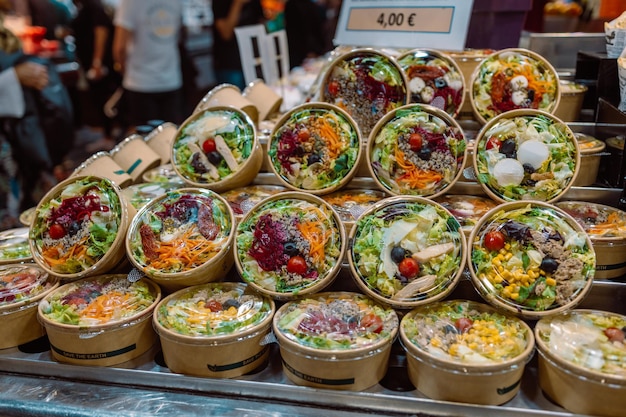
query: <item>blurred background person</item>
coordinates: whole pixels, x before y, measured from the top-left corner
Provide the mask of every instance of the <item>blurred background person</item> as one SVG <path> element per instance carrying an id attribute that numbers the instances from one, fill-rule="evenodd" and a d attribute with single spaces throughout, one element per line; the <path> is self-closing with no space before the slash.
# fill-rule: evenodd
<path id="1" fill-rule="evenodd" d="M 290 63 L 291 68 L 301 65 L 305 59 L 317 57 L 327 52 L 325 41 L 324 29 L 326 9 L 312 0 L 287 0 L 284 11 L 285 27 L 288 43 Z"/>
<path id="2" fill-rule="evenodd" d="M 178 124 L 182 122 L 183 114 L 182 74 L 180 61 L 179 40 L 182 28 L 182 0 L 120 0 L 114 17 L 115 31 L 113 47 L 114 68 L 123 74 L 124 97 L 130 116 L 130 123 L 134 126 L 144 124 L 148 121 L 158 119 Z"/>

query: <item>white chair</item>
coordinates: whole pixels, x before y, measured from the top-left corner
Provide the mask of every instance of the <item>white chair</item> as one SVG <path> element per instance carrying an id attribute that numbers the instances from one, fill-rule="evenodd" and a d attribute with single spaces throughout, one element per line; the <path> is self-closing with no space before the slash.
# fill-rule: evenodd
<path id="1" fill-rule="evenodd" d="M 289 68 L 288 45 L 285 31 L 281 30 L 276 32 L 268 33 L 263 25 L 257 25 L 245 26 L 235 28 L 235 33 L 240 52 L 240 57 L 246 85 L 260 78 L 268 85 L 272 85 L 278 82 L 288 74 Z"/>

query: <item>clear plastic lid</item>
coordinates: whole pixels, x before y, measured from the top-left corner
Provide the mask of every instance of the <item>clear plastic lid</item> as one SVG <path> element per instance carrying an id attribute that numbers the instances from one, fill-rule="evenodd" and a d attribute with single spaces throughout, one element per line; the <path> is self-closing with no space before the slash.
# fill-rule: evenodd
<path id="1" fill-rule="evenodd" d="M 620 379 L 623 383 L 626 379 L 626 345 L 625 341 L 626 323 L 626 317 L 615 313 L 593 310 L 574 310 L 563 314 L 544 318 L 538 321 L 535 330 L 538 347 L 549 356 L 591 372 Z"/>
<path id="2" fill-rule="evenodd" d="M 170 192 L 144 205 L 133 219 L 127 234 L 127 251 L 133 264 L 150 277 L 155 273 L 162 274 L 169 274 L 189 271 L 208 262 L 221 252 L 229 248 L 227 244 L 233 225 L 232 211 L 221 197 L 213 191 L 197 188 L 181 188 Z"/>
<path id="3" fill-rule="evenodd" d="M 14 264 L 0 266 L 0 307 L 7 305 L 29 300 L 35 297 L 51 287 L 53 281 L 49 279 L 49 275 L 37 266 L 25 264 L 23 265 Z"/>
<path id="4" fill-rule="evenodd" d="M 303 298 L 286 304 L 278 310 L 274 318 L 275 328 L 289 340 L 302 346 L 326 351 L 358 349 L 380 344 L 386 341 L 392 342 L 396 335 L 399 323 L 398 317 L 393 309 L 380 306 L 369 298 L 361 294 L 345 292 L 323 293 Z"/>
<path id="5" fill-rule="evenodd" d="M 28 238 L 29 229 L 26 227 L 20 228 L 6 230 L 0 232 L 0 265 L 2 264 L 27 261 L 32 259 Z"/>
<path id="6" fill-rule="evenodd" d="M 450 56 L 434 50 L 418 49 L 404 53 L 397 59 L 407 78 L 410 92 L 411 102 L 416 103 L 429 104 L 444 111 L 452 117 L 457 116 L 463 104 L 465 93 L 465 81 L 460 69 Z"/>
<path id="7" fill-rule="evenodd" d="M 150 285 L 147 280 L 143 279 L 133 282 L 129 281 L 126 275 L 103 275 L 97 277 L 80 280 L 61 286 L 50 294 L 41 302 L 40 311 L 48 320 L 62 324 L 73 325 L 81 327 L 88 327 L 114 323 L 127 320 L 147 309 L 159 300 L 160 294 L 155 285 Z"/>
<path id="8" fill-rule="evenodd" d="M 444 192 L 461 176 L 467 150 L 464 134 L 457 122 L 444 112 L 431 106 L 411 104 L 400 108 L 387 114 L 374 128 L 368 142 L 368 164 L 375 178 L 383 190 L 392 194 L 430 196 L 438 195 Z"/>
<path id="9" fill-rule="evenodd" d="M 137 209 L 139 209 L 154 199 L 163 195 L 170 191 L 183 187 L 184 183 L 179 181 L 170 182 L 166 181 L 158 181 L 156 182 L 149 182 L 132 185 L 122 190 L 122 194 L 127 200 L 130 203 Z"/>
<path id="10" fill-rule="evenodd" d="M 345 222 L 353 222 L 364 212 L 371 206 L 387 196 L 384 192 L 375 190 L 363 189 L 345 189 L 321 197 L 334 208 L 339 215 L 341 220 Z"/>
<path id="11" fill-rule="evenodd" d="M 273 315 L 274 304 L 272 300 L 252 291 L 243 283 L 211 283 L 178 291 L 162 302 L 156 313 L 157 322 L 166 329 L 186 336 L 201 337 L 210 337 L 231 335 L 245 332 L 259 325 Z"/>
<path id="12" fill-rule="evenodd" d="M 573 133 L 567 125 L 547 113 L 534 110 L 515 110 L 496 117 L 479 132 L 474 149 L 474 160 L 476 175 L 479 183 L 493 198 L 502 201 L 534 200 L 552 202 L 561 197 L 572 184 L 580 164 L 579 150 Z"/>
<path id="13" fill-rule="evenodd" d="M 250 185 L 221 193 L 220 195 L 227 200 L 236 216 L 242 216 L 248 213 L 257 203 L 266 198 L 286 190 L 285 187 L 277 185 Z"/>
<path id="14" fill-rule="evenodd" d="M 332 278 L 331 272 L 337 270 L 342 258 L 344 246 L 343 229 L 336 214 L 331 207 L 320 198 L 315 196 L 296 192 L 278 194 L 261 202 L 240 221 L 236 234 L 236 257 L 242 278 L 246 282 L 252 283 L 261 290 L 288 295 L 295 294 L 315 288 Z"/>
<path id="15" fill-rule="evenodd" d="M 499 204 L 490 198 L 467 195 L 452 195 L 448 194 L 436 198 L 435 200 L 450 212 L 459 222 L 464 231 L 471 231 L 480 218 L 490 210 Z"/>
<path id="16" fill-rule="evenodd" d="M 182 179 L 178 175 L 171 164 L 165 164 L 158 167 L 152 169 L 145 172 L 142 177 L 145 182 L 179 182 L 184 183 Z"/>
<path id="17" fill-rule="evenodd" d="M 486 305 L 472 301 L 452 300 L 418 307 L 404 317 L 400 325 L 407 340 L 422 351 L 440 360 L 459 364 L 476 365 L 501 363 L 521 356 L 533 342 L 531 330 L 522 320 L 505 315 Z"/>
<path id="18" fill-rule="evenodd" d="M 594 242 L 606 239 L 614 240 L 616 239 L 626 239 L 626 212 L 613 207 L 590 202 L 576 201 L 565 201 L 556 203 L 556 206 L 562 209 L 573 217 L 579 223 Z"/>
<path id="19" fill-rule="evenodd" d="M 319 88 L 321 101 L 330 103 L 346 109 L 355 120 L 363 136 L 367 137 L 378 120 L 386 113 L 409 102 L 410 95 L 405 75 L 395 60 L 383 53 L 372 49 L 357 49 L 346 53 L 336 58 L 330 65 Z"/>
<path id="20" fill-rule="evenodd" d="M 323 103 L 306 103 L 293 109 L 282 117 L 273 130 L 268 147 L 268 155 L 273 169 L 282 180 L 294 189 L 314 191 L 336 188 L 354 172 L 360 156 L 361 145 L 359 129 L 352 118 L 340 108 Z"/>
<path id="21" fill-rule="evenodd" d="M 579 133 L 575 133 L 575 137 L 576 137 L 581 154 L 592 154 L 600 152 L 604 150 L 606 146 L 604 142 L 591 136 Z"/>
<path id="22" fill-rule="evenodd" d="M 352 244 L 350 248 L 349 261 L 354 276 L 357 282 L 366 292 L 375 298 L 399 308 L 408 308 L 441 298 L 453 289 L 461 275 L 465 260 L 465 239 L 460 230 L 460 226 L 457 220 L 437 203 L 421 197 L 402 197 L 398 196 L 383 200 L 361 216 L 351 231 Z"/>
<path id="23" fill-rule="evenodd" d="M 584 297 L 591 287 L 595 271 L 595 253 L 587 235 L 580 225 L 558 208 L 541 202 L 519 202 L 502 204 L 485 215 L 470 234 L 471 255 L 470 270 L 475 285 L 486 301 L 530 318 L 549 312 L 556 312 L 575 307 Z"/>

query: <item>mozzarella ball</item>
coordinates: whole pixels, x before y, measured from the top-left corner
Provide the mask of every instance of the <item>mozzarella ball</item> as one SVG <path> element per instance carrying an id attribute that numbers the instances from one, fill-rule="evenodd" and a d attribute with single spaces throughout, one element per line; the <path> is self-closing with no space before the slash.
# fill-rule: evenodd
<path id="1" fill-rule="evenodd" d="M 512 185 L 515 186 L 520 185 L 524 177 L 524 170 L 522 164 L 518 160 L 510 158 L 504 158 L 497 162 L 493 170 L 493 175 L 499 186 L 503 187 Z"/>
<path id="2" fill-rule="evenodd" d="M 517 153 L 517 159 L 522 164 L 529 164 L 536 170 L 540 168 L 545 161 L 549 158 L 550 153 L 547 145 L 541 141 L 535 140 L 529 140 L 522 143 L 519 147 Z"/>

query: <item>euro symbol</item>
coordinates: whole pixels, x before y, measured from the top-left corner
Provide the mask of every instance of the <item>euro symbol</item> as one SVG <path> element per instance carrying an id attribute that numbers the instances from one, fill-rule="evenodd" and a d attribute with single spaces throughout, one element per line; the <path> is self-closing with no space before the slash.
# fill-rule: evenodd
<path id="1" fill-rule="evenodd" d="M 415 13 L 412 13 L 409 17 L 408 22 L 409 26 L 414 26 L 414 20 L 413 22 L 415 15 Z"/>

